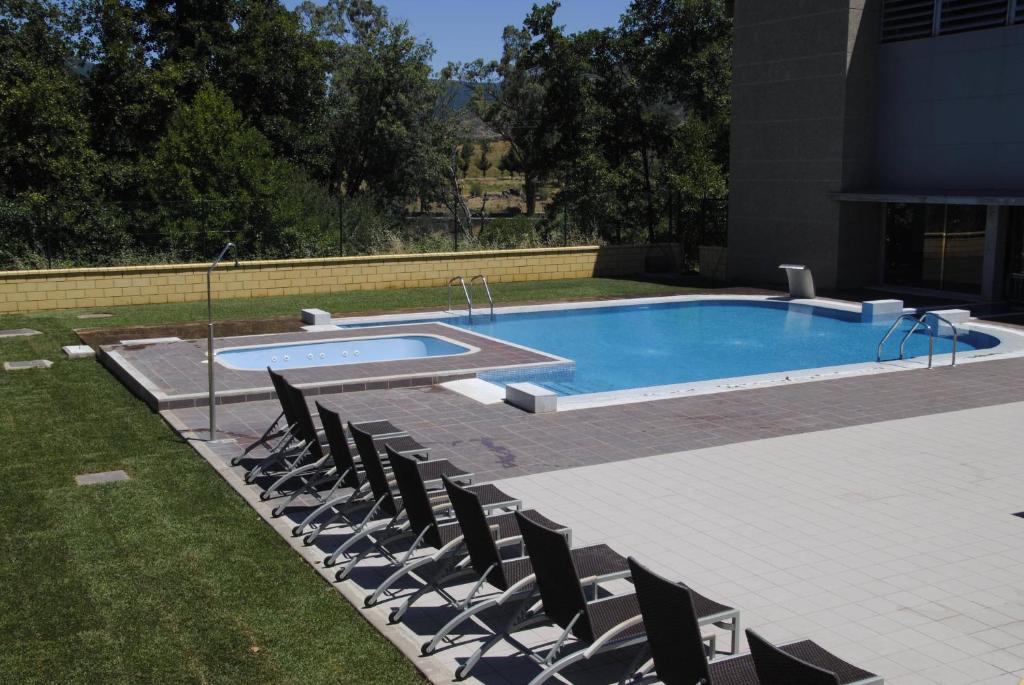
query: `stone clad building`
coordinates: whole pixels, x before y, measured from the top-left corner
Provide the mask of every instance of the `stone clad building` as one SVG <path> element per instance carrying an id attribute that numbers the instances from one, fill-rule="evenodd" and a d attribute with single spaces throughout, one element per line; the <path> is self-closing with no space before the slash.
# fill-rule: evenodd
<path id="1" fill-rule="evenodd" d="M 1024 0 L 736 0 L 728 271 L 734 281 L 782 282 L 779 263 L 794 262 L 810 265 L 820 288 L 882 286 L 988 299 L 1024 299 Z"/>

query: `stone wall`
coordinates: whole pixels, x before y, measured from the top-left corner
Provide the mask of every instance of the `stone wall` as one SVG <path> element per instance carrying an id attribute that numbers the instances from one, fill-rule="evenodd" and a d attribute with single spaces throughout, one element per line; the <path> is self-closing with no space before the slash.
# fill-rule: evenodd
<path id="1" fill-rule="evenodd" d="M 637 274 L 643 272 L 648 246 L 591 246 L 537 249 L 242 262 L 237 269 L 227 260 L 215 272 L 214 298 L 250 298 L 285 295 L 417 287 L 444 286 L 451 276 L 485 274 L 491 283 Z M 206 296 L 206 264 L 169 265 L 0 272 L 0 313 L 76 308 L 105 307 L 203 300 Z"/>

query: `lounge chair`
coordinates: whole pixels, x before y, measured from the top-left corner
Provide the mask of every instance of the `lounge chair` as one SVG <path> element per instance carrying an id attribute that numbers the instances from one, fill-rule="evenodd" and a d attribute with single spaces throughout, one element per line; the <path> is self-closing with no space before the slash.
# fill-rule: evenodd
<path id="1" fill-rule="evenodd" d="M 404 506 L 410 533 L 415 535 L 415 539 L 401 555 L 391 557 L 398 569 L 386 578 L 366 599 L 365 603 L 368 607 L 376 604 L 398 580 L 413 574 L 422 585 L 391 614 L 391 621 L 398 621 L 415 600 L 431 591 L 441 591 L 445 585 L 458 579 L 474 576 L 476 572 L 466 563 L 461 562 L 465 558 L 463 530 L 458 520 L 450 516 L 438 517 L 439 512 L 448 513 L 451 509 L 450 500 L 430 496 L 419 463 L 395 452 L 389 445 L 387 450 Z M 489 512 L 507 512 L 487 517 L 485 525 L 497 531 L 499 539 L 518 538 L 519 531 L 513 511 L 521 509 L 521 501 L 508 495 L 492 484 L 475 485 L 469 489 Z M 553 526 L 557 525 L 534 512 L 520 512 L 524 516 L 529 516 Z M 422 549 L 432 549 L 432 553 L 418 557 L 413 556 Z"/>
<path id="2" fill-rule="evenodd" d="M 285 501 L 278 505 L 272 512 L 274 516 L 280 516 L 293 501 L 304 494 L 308 494 L 320 502 L 304 520 L 293 528 L 293 535 L 301 535 L 305 528 L 327 511 L 342 507 L 364 495 L 366 491 L 366 482 L 352 454 L 354 448 L 345 434 L 342 420 L 337 413 L 316 402 L 316 406 L 328 448 L 326 459 L 297 468 L 273 485 L 279 491 L 287 481 L 295 479 L 300 481 Z M 362 429 L 372 434 L 375 440 L 408 435 L 387 421 L 374 421 L 356 424 Z M 424 458 L 427 453 L 424 447 Z"/>
<path id="3" fill-rule="evenodd" d="M 247 483 L 252 483 L 275 467 L 280 467 L 286 473 L 302 462 L 312 449 L 319 449 L 321 437 L 314 422 L 309 415 L 302 392 L 289 383 L 284 377 L 267 368 L 273 384 L 287 424 L 287 428 L 279 443 L 262 459 L 247 472 L 245 479 Z"/>
<path id="4" fill-rule="evenodd" d="M 324 566 L 334 566 L 343 555 L 348 559 L 343 568 L 336 573 L 336 580 L 344 580 L 356 566 L 374 548 L 388 555 L 387 544 L 409 537 L 409 524 L 402 512 L 403 504 L 395 483 L 389 476 L 380 453 L 390 447 L 393 452 L 399 453 L 403 452 L 403 443 L 411 439 L 400 437 L 374 441 L 373 436 L 350 422 L 348 431 L 352 436 L 372 492 L 371 505 L 359 521 L 352 523 L 352 535 L 324 560 Z M 419 475 L 427 482 L 438 481 L 443 476 L 456 478 L 463 482 L 471 482 L 472 474 L 456 467 L 445 459 L 416 462 Z M 362 541 L 369 542 L 371 546 L 349 558 L 349 550 Z M 440 491 L 439 496 L 446 500 L 444 493 Z"/>
<path id="5" fill-rule="evenodd" d="M 284 473 L 279 475 L 275 481 L 261 493 L 260 498 L 265 501 L 274 497 L 287 482 L 299 475 L 307 475 L 315 472 L 328 470 L 329 460 L 325 447 L 326 436 L 317 428 L 301 390 L 285 382 L 283 390 L 287 398 L 286 402 L 295 420 L 295 424 L 292 432 L 301 443 L 302 447 L 290 460 Z"/>
<path id="6" fill-rule="evenodd" d="M 530 681 L 530 685 L 539 685 L 570 665 L 605 652 L 643 644 L 647 641 L 637 595 L 632 593 L 599 597 L 599 579 L 593 576 L 581 578 L 567 541 L 558 531 L 551 530 L 519 516 L 519 526 L 533 566 L 545 613 L 563 631 L 544 657 L 538 659 L 542 667 L 542 672 Z M 702 624 L 715 624 L 737 631 L 739 621 L 739 611 L 695 594 L 699 599 L 696 615 Z M 560 658 L 560 654 L 570 637 L 575 637 L 583 646 Z M 591 588 L 591 600 L 584 592 L 584 586 Z"/>
<path id="7" fill-rule="evenodd" d="M 516 607 L 504 627 L 482 643 L 472 655 L 456 670 L 456 678 L 462 679 L 468 676 L 484 654 L 497 644 L 514 633 L 549 621 L 543 611 L 533 607 L 538 597 L 533 568 L 529 557 L 506 558 L 501 555 L 501 547 L 520 540 L 522 536 L 497 540 L 477 494 L 449 480 L 443 479 L 450 502 L 464 533 L 466 550 L 478 579 L 468 594 L 458 605 L 461 611 L 437 631 L 420 651 L 429 656 L 459 626 L 474 616 L 496 607 L 511 605 Z M 602 582 L 629 576 L 627 560 L 605 544 L 571 549 L 574 566 Z M 571 530 L 549 521 L 535 512 L 526 511 L 522 514 L 546 528 L 560 532 L 570 542 Z M 476 599 L 485 585 L 498 593 Z"/>
<path id="8" fill-rule="evenodd" d="M 698 622 L 698 616 L 704 599 L 684 585 L 667 580 L 630 558 L 629 562 L 657 679 L 667 685 L 820 685 L 866 685 L 883 683 L 880 677 L 852 666 L 810 641 L 797 642 L 777 648 L 766 642 L 751 630 L 746 631 L 752 654 L 709 660 Z"/>

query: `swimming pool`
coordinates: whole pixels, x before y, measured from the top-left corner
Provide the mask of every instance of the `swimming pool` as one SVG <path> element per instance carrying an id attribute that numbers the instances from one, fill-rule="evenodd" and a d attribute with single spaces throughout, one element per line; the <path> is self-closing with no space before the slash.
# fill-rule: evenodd
<path id="1" fill-rule="evenodd" d="M 229 368 L 244 370 L 263 370 L 269 367 L 276 370 L 353 364 L 467 354 L 473 349 L 439 337 L 424 335 L 404 336 L 387 336 L 328 340 L 306 343 L 291 343 L 222 349 L 216 352 L 217 362 Z"/>
<path id="2" fill-rule="evenodd" d="M 539 372 L 524 370 L 481 374 L 481 378 L 498 383 L 529 380 L 563 395 L 579 395 L 820 368 L 875 361 L 877 345 L 892 321 L 869 323 L 860 321 L 860 313 L 827 307 L 768 300 L 703 299 L 631 305 L 575 307 L 500 314 L 493 319 L 486 315 L 434 319 L 475 332 L 573 360 L 575 368 Z M 976 331 L 961 331 L 957 350 L 962 353 L 994 347 L 1000 343 L 997 337 Z M 923 331 L 913 334 L 907 346 L 907 358 L 928 354 L 928 335 Z M 948 354 L 952 349 L 952 339 L 944 336 L 935 339 L 935 355 Z M 900 336 L 893 336 L 882 359 L 895 359 Z"/>

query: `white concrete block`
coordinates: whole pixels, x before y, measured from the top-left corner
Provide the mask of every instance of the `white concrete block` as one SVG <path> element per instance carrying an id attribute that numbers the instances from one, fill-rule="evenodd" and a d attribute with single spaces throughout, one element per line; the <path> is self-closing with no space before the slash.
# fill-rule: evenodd
<path id="1" fill-rule="evenodd" d="M 862 314 L 861 318 L 862 322 L 872 323 L 883 321 L 892 321 L 904 313 L 903 301 L 894 299 L 885 299 L 881 300 L 867 301 L 862 303 Z"/>
<path id="2" fill-rule="evenodd" d="M 301 316 L 303 323 L 320 326 L 321 325 L 329 325 L 331 322 L 331 314 L 321 309 L 313 308 L 301 309 Z"/>
<path id="3" fill-rule="evenodd" d="M 970 310 L 960 309 L 947 309 L 945 310 L 931 310 L 927 313 L 942 317 L 956 326 L 959 334 L 965 333 L 963 326 L 971 317 Z M 936 334 L 944 336 L 952 336 L 952 330 L 948 324 L 933 317 L 928 317 L 927 322 L 936 327 Z"/>
<path id="4" fill-rule="evenodd" d="M 71 359 L 82 359 L 95 357 L 95 350 L 88 345 L 69 345 L 62 347 L 63 352 Z"/>
<path id="5" fill-rule="evenodd" d="M 551 413 L 557 411 L 557 393 L 532 383 L 513 383 L 506 386 L 505 397 L 506 402 L 529 413 Z"/>

